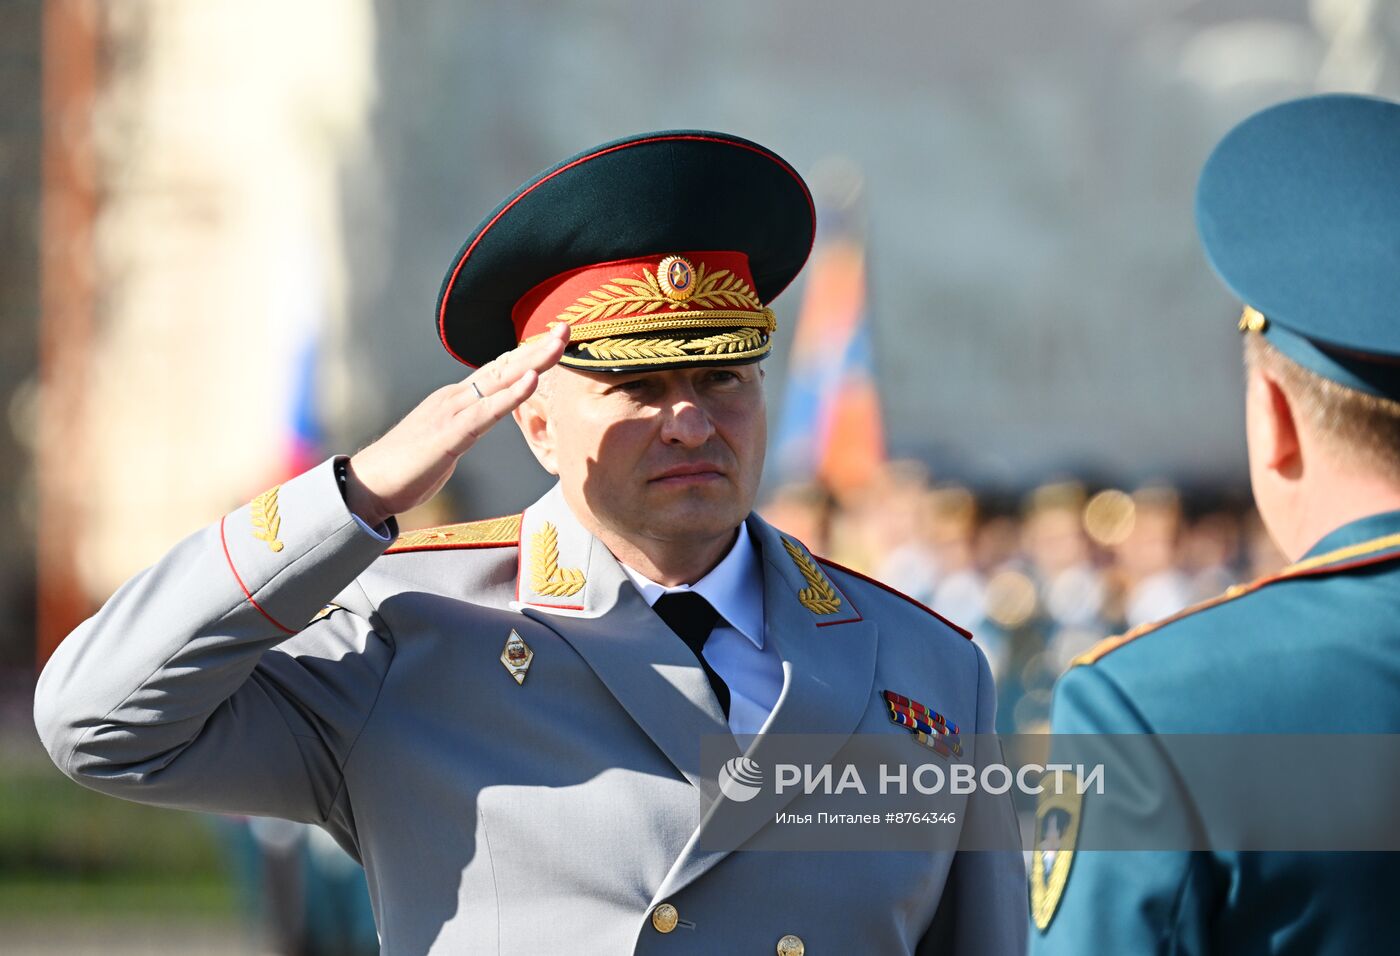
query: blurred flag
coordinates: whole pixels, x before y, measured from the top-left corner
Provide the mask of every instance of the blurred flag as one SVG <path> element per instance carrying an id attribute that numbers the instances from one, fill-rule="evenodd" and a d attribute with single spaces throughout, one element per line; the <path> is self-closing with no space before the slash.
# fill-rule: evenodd
<path id="1" fill-rule="evenodd" d="M 844 163 L 813 174 L 814 190 L 818 196 L 818 235 L 807 269 L 807 278 L 788 370 L 787 385 L 775 446 L 778 476 L 784 483 L 818 480 L 839 495 L 859 488 L 871 481 L 886 458 L 885 437 L 876 379 L 869 317 L 862 221 L 861 178 L 855 169 Z"/>
<path id="2" fill-rule="evenodd" d="M 292 388 L 285 429 L 282 471 L 285 477 L 294 477 L 322 461 L 325 436 L 319 414 L 317 399 L 317 370 L 320 358 L 319 337 L 313 330 L 299 345 L 294 359 Z"/>
<path id="3" fill-rule="evenodd" d="M 320 380 L 328 315 L 327 293 L 319 252 L 309 235 L 287 240 L 288 244 L 279 261 L 283 264 L 277 279 L 270 317 L 272 332 L 285 343 L 281 354 L 286 355 L 284 401 L 279 426 L 281 447 L 269 482 L 283 482 L 318 464 L 326 455 L 327 437 L 322 413 Z"/>

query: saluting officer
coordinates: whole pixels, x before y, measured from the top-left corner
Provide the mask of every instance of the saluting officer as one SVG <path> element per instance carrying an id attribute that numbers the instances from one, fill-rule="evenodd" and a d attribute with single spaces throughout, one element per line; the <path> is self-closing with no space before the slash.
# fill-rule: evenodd
<path id="1" fill-rule="evenodd" d="M 120 590 L 65 641 L 46 666 L 36 692 L 36 725 L 56 765 L 84 786 L 156 805 L 279 816 L 320 824 L 365 866 L 385 954 L 430 953 L 1018 953 L 1024 948 L 1020 854 L 726 852 L 709 848 L 699 786 L 702 736 L 759 733 L 751 757 L 777 734 L 825 735 L 833 753 L 852 733 L 897 734 L 921 751 L 914 729 L 929 706 L 969 732 L 991 731 L 996 702 L 986 659 L 965 633 L 914 602 L 825 561 L 751 513 L 765 452 L 764 359 L 776 328 L 769 304 L 803 267 L 815 232 L 810 193 L 789 164 L 762 146 L 716 132 L 658 132 L 599 146 L 532 178 L 477 227 L 452 264 L 439 299 L 436 325 L 445 348 L 476 372 L 433 393 L 381 439 L 349 458 L 339 456 L 267 492 L 186 540 Z M 522 513 L 398 535 L 394 516 L 433 497 L 480 434 L 510 413 L 556 486 Z"/>
<path id="2" fill-rule="evenodd" d="M 1251 116 L 1222 139 L 1203 169 L 1196 198 L 1199 232 L 1213 268 L 1242 303 L 1248 457 L 1255 502 L 1272 539 L 1293 562 L 1288 568 L 1165 620 L 1107 640 L 1075 661 L 1056 687 L 1051 729 L 1067 734 L 1400 734 L 1400 351 L 1400 104 L 1359 95 L 1326 95 L 1284 103 Z M 1074 850 L 1095 827 L 1093 792 L 1081 803 L 1044 803 L 1031 873 L 1032 951 L 1038 954 L 1303 954 L 1321 956 L 1395 951 L 1400 925 L 1386 900 L 1400 891 L 1396 854 Z M 1162 809 L 1190 818 L 1196 809 L 1162 805 L 1190 794 L 1172 792 L 1143 798 L 1144 826 Z M 1287 776 L 1319 772 L 1301 757 L 1297 767 L 1281 768 L 1277 801 L 1291 801 Z M 1296 827 L 1331 812 L 1327 806 L 1297 806 Z"/>

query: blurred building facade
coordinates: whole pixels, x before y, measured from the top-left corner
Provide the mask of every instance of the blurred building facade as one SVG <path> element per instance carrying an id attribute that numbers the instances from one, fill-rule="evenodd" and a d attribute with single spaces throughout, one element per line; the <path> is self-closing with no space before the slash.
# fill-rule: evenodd
<path id="1" fill-rule="evenodd" d="M 90 486 L 83 578 L 92 593 L 108 592 L 130 574 L 133 555 L 153 561 L 175 540 L 281 477 L 303 350 L 317 336 L 324 342 L 326 401 L 332 404 L 345 310 L 344 244 L 337 170 L 361 136 L 372 90 L 371 21 L 368 5 L 350 0 L 297 3 L 155 0 L 117 5 L 107 14 L 113 65 L 99 106 L 98 129 L 106 197 L 97 223 L 97 257 L 103 294 L 88 396 L 91 468 L 105 479 Z"/>
<path id="2" fill-rule="evenodd" d="M 970 488 L 1014 495 L 1058 475 L 1132 487 L 1152 479 L 1241 490 L 1244 479 L 1235 308 L 1197 253 L 1191 216 L 1193 180 L 1210 143 L 1240 116 L 1269 101 L 1331 87 L 1397 94 L 1397 6 L 1377 0 L 1243 0 L 1126 4 L 1111 0 L 846 4 L 784 0 L 756 7 L 731 0 L 667 11 L 660 35 L 655 6 L 624 0 L 572 7 L 546 3 L 355 0 L 294 4 L 132 0 L 88 7 L 101 32 L 101 86 L 92 122 L 100 200 L 90 248 L 96 293 L 82 382 L 83 436 L 59 504 L 77 517 L 71 545 L 84 592 L 94 601 L 194 528 L 283 476 L 292 410 L 311 368 L 321 451 L 354 451 L 434 388 L 466 373 L 437 345 L 432 315 L 442 273 L 468 230 L 527 174 L 587 145 L 644 128 L 719 127 L 764 141 L 808 171 L 834 153 L 860 168 L 866 184 L 868 309 L 888 448 Z M 462 463 L 448 519 L 515 510 L 549 485 L 512 429 L 498 428 Z M 24 279 L 38 239 L 21 228 L 9 235 L 4 328 L 24 357 L 35 309 Z M 801 286 L 778 299 L 779 341 L 768 380 L 776 418 Z M 14 222 L 34 203 L 22 141 L 35 118 L 14 98 Z M 13 442 L 36 440 L 23 360 L 7 369 Z M 38 2 L 6 7 L 33 40 Z M 34 536 L 33 509 L 16 508 L 17 523 Z M 16 472 L 10 501 L 33 500 Z"/>
<path id="3" fill-rule="evenodd" d="M 373 88 L 372 12 L 366 2 L 296 4 L 153 1 L 106 5 L 64 0 L 47 7 L 43 42 L 55 52 L 47 74 L 51 89 L 71 86 L 67 74 L 93 72 L 90 95 L 47 107 L 64 115 L 45 117 L 45 246 L 72 250 L 45 258 L 45 347 L 37 414 L 27 424 L 38 453 L 39 512 L 49 527 L 36 529 L 47 586 L 70 572 L 88 602 L 99 600 L 177 540 L 278 479 L 292 466 L 297 398 L 313 374 L 319 403 L 334 406 L 336 389 L 344 390 L 345 262 L 338 169 L 360 142 Z M 84 190 L 96 198 L 85 221 L 52 217 Z M 66 164 L 92 178 L 85 190 L 52 173 Z M 74 50 L 89 31 L 95 37 L 85 65 Z M 89 287 L 86 299 L 71 294 L 75 284 Z"/>

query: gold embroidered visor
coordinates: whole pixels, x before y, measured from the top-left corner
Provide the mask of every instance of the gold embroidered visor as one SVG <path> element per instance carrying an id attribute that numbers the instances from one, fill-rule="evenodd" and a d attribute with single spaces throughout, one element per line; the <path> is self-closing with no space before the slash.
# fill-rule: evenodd
<path id="1" fill-rule="evenodd" d="M 755 361 L 768 354 L 775 325 L 774 313 L 758 299 L 746 254 L 730 251 L 687 251 L 650 255 L 575 269 L 540 283 L 518 301 L 511 313 L 519 341 L 528 341 L 561 322 L 571 326 L 570 343 L 560 364 L 599 371 L 685 367 L 696 363 L 737 364 Z"/>

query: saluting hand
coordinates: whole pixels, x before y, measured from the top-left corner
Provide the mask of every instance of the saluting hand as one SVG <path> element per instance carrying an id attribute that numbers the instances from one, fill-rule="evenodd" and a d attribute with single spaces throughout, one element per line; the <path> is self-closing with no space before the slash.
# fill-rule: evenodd
<path id="1" fill-rule="evenodd" d="M 434 391 L 386 434 L 351 457 L 346 497 L 350 510 L 373 527 L 432 498 L 449 479 L 459 458 L 491 427 L 534 393 L 540 373 L 559 362 L 568 339 L 568 325 L 562 322 L 540 338 L 501 355 L 461 381 Z"/>

